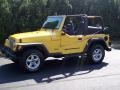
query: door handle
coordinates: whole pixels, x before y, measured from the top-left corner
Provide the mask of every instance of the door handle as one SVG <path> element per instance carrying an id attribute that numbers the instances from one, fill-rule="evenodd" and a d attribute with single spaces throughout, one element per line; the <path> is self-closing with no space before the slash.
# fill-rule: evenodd
<path id="1" fill-rule="evenodd" d="M 81 36 L 80 38 L 79 36 L 78 40 L 82 40 Z"/>

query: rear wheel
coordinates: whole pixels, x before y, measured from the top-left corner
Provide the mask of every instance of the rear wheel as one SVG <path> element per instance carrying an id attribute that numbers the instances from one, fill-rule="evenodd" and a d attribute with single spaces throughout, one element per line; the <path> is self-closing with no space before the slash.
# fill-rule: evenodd
<path id="1" fill-rule="evenodd" d="M 89 50 L 87 54 L 87 59 L 89 63 L 94 64 L 98 64 L 102 63 L 103 60 L 105 55 L 105 51 L 102 45 L 93 45 Z"/>
<path id="2" fill-rule="evenodd" d="M 44 62 L 44 57 L 42 53 L 37 50 L 29 50 L 25 52 L 24 51 L 22 59 L 20 61 L 20 65 L 22 70 L 29 72 L 35 72 L 39 70 L 42 66 Z"/>

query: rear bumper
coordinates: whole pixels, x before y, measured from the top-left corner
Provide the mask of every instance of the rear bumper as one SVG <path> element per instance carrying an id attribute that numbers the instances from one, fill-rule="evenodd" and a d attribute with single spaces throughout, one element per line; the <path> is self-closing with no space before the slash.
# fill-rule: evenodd
<path id="1" fill-rule="evenodd" d="M 16 55 L 15 52 L 13 52 L 10 48 L 6 47 L 4 47 L 0 45 L 0 52 L 2 52 L 2 54 L 6 55 L 4 56 L 13 60 L 14 59 L 16 59 Z"/>
<path id="2" fill-rule="evenodd" d="M 107 47 L 106 50 L 108 51 L 112 51 L 112 48 L 111 47 Z"/>

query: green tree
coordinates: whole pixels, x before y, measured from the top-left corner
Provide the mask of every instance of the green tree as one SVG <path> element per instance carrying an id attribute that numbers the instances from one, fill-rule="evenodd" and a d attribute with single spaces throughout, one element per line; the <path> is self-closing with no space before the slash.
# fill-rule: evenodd
<path id="1" fill-rule="evenodd" d="M 118 38 L 120 37 L 120 31 L 119 33 L 120 25 L 120 0 L 0 0 L 0 39 L 0 43 L 1 41 L 3 42 L 5 38 L 12 34 L 21 32 L 32 31 L 37 29 L 40 28 L 43 22 L 48 15 L 53 15 L 57 13 L 58 15 L 65 14 L 83 14 L 94 15 L 98 15 L 103 16 L 105 23 L 105 25 L 110 27 L 112 29 L 111 31 L 111 35 Z"/>

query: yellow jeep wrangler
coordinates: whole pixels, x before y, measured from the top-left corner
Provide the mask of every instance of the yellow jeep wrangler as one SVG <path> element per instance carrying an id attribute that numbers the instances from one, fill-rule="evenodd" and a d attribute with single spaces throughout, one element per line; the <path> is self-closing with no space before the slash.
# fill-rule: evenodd
<path id="1" fill-rule="evenodd" d="M 41 29 L 37 29 L 39 30 L 33 32 L 21 33 L 13 35 L 10 36 L 5 42 L 5 46 L 0 49 L 3 53 L 13 61 L 16 63 L 20 63 L 19 64 L 23 71 L 24 70 L 30 72 L 34 72 L 39 70 L 43 65 L 46 58 L 51 57 L 67 57 L 82 56 L 86 56 L 87 59 L 86 60 L 93 64 L 99 64 L 103 61 L 105 54 L 105 50 L 110 51 L 111 51 L 111 42 L 110 37 L 107 31 L 108 31 L 108 28 L 104 27 L 103 18 L 100 16 L 88 16 L 84 14 L 79 14 L 81 15 L 68 15 L 52 16 L 48 16 Z"/>

